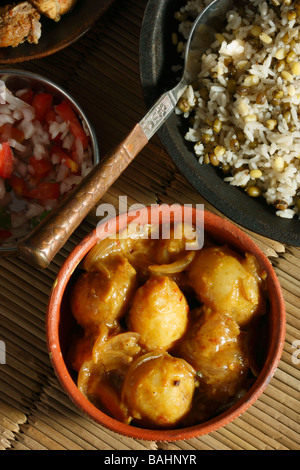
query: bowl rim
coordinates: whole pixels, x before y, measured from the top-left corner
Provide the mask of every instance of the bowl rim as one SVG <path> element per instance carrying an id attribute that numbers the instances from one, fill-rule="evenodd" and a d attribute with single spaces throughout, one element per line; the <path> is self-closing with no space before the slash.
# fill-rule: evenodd
<path id="1" fill-rule="evenodd" d="M 46 332 L 47 346 L 51 363 L 58 379 L 69 397 L 78 408 L 97 423 L 116 433 L 133 438 L 157 442 L 186 440 L 208 434 L 228 424 L 245 412 L 259 397 L 263 393 L 274 374 L 280 361 L 285 339 L 286 325 L 286 312 L 282 289 L 274 269 L 270 261 L 262 251 L 248 235 L 229 221 L 211 212 L 204 210 L 201 215 L 208 230 L 217 227 L 217 233 L 227 232 L 233 244 L 239 245 L 240 249 L 246 249 L 255 255 L 268 274 L 268 287 L 272 287 L 272 305 L 274 329 L 270 342 L 268 354 L 263 368 L 251 389 L 235 405 L 211 420 L 187 428 L 168 430 L 154 430 L 131 426 L 120 422 L 104 413 L 89 402 L 81 393 L 72 378 L 64 361 L 59 340 L 59 324 L 61 300 L 70 278 L 80 262 L 104 233 L 111 233 L 113 225 L 117 220 L 119 229 L 125 228 L 133 213 L 122 214 L 98 226 L 80 242 L 70 254 L 63 264 L 54 283 L 50 294 L 46 317 Z M 162 210 L 166 204 L 154 206 L 148 206 L 141 210 L 147 215 L 154 207 L 158 210 Z M 200 215 L 195 208 L 191 207 L 191 212 L 195 218 Z"/>
<path id="2" fill-rule="evenodd" d="M 63 86 L 59 85 L 50 79 L 40 74 L 20 69 L 2 69 L 0 65 L 0 80 L 7 75 L 8 76 L 15 76 L 17 77 L 35 80 L 43 85 L 52 89 L 57 93 L 69 101 L 76 111 L 76 112 L 84 122 L 90 134 L 94 166 L 100 162 L 100 153 L 97 134 L 94 127 L 83 108 L 79 103 Z M 18 249 L 17 245 L 0 246 L 0 255 L 12 255 L 16 253 Z"/>

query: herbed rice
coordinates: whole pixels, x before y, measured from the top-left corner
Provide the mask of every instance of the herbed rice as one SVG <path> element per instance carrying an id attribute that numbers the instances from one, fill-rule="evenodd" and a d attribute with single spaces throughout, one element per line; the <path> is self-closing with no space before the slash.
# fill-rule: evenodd
<path id="1" fill-rule="evenodd" d="M 300 217 L 300 34 L 300 1 L 286 0 L 249 0 L 228 13 L 225 29 L 216 35 L 216 40 L 202 57 L 202 68 L 197 83 L 189 86 L 183 97 L 178 104 L 177 113 L 189 118 L 191 123 L 185 138 L 194 144 L 194 150 L 200 164 L 213 164 L 223 170 L 225 180 L 232 185 L 243 188 L 250 196 L 257 197 L 262 195 L 268 203 L 275 206 L 277 215 L 284 218 Z M 186 40 L 194 19 L 211 0 L 190 0 L 176 15 L 179 20 L 179 32 Z"/>

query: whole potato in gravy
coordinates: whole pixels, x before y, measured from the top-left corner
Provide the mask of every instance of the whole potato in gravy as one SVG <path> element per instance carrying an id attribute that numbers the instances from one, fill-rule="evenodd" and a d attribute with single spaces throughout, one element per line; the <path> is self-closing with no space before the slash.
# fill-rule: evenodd
<path id="1" fill-rule="evenodd" d="M 159 348 L 167 350 L 171 348 L 177 340 L 181 338 L 186 331 L 188 323 L 188 317 L 189 307 L 185 297 L 175 282 L 167 276 L 161 276 L 156 278 L 151 278 L 142 286 L 137 290 L 133 298 L 127 323 L 129 330 L 139 333 L 141 337 L 140 341 L 149 350 Z"/>
<path id="2" fill-rule="evenodd" d="M 212 309 L 229 314 L 237 322 L 239 326 L 245 327 L 257 315 L 261 313 L 264 306 L 260 283 L 255 272 L 251 272 L 246 267 L 246 263 L 235 253 L 227 247 L 209 247 L 198 251 L 189 271 L 189 279 L 197 297 L 200 301 Z"/>
<path id="3" fill-rule="evenodd" d="M 82 273 L 72 289 L 71 298 L 71 307 L 73 315 L 79 324 L 84 328 L 96 329 L 101 324 L 106 324 L 111 326 L 126 313 L 130 301 L 136 285 L 136 272 L 127 259 L 121 256 L 115 256 L 105 260 L 99 270 Z"/>
<path id="4" fill-rule="evenodd" d="M 155 427 L 167 428 L 176 425 L 191 409 L 193 397 L 195 389 L 195 372 L 191 366 L 182 359 L 172 357 L 168 353 L 162 352 L 157 353 L 153 352 L 145 355 L 133 363 L 126 376 L 123 386 L 122 395 L 131 416 L 138 424 Z"/>
<path id="5" fill-rule="evenodd" d="M 229 316 L 225 314 L 216 313 L 206 309 L 197 321 L 192 325 L 177 351 L 178 355 L 183 358 L 194 367 L 197 372 L 199 379 L 199 386 L 202 393 L 207 395 L 206 400 L 210 402 L 219 403 L 224 402 L 234 395 L 246 379 L 249 365 L 248 365 L 246 345 L 241 334 L 240 329 L 236 322 Z"/>
<path id="6" fill-rule="evenodd" d="M 257 361 L 256 351 L 264 353 L 266 344 L 258 339 L 259 324 L 267 310 L 265 275 L 251 253 L 240 254 L 225 246 L 220 246 L 207 239 L 203 248 L 194 243 L 188 245 L 183 235 L 177 239 L 177 233 L 183 233 L 180 226 L 170 231 L 170 239 L 149 238 L 132 233 L 132 226 L 127 236 L 105 239 L 94 246 L 80 265 L 84 272 L 77 277 L 71 291 L 70 304 L 73 314 L 82 331 L 70 348 L 70 367 L 77 372 L 77 385 L 82 394 L 105 413 L 124 423 L 154 429 L 182 428 L 212 419 L 237 401 L 249 388 L 258 375 L 263 361 Z M 152 225 L 141 229 L 143 235 L 152 235 Z M 156 225 L 153 229 L 158 233 Z"/>

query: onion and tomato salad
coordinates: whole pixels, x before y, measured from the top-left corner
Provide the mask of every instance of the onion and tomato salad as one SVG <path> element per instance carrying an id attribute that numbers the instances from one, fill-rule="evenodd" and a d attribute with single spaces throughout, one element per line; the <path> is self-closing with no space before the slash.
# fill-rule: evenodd
<path id="1" fill-rule="evenodd" d="M 36 92 L 31 89 L 21 89 L 13 93 L 6 86 L 4 82 L 0 81 L 0 245 L 13 243 L 23 237 L 37 225 L 57 204 L 59 199 L 67 193 L 85 177 L 93 167 L 93 159 L 90 136 L 88 130 L 67 99 L 56 104 L 54 97 L 50 92 Z"/>

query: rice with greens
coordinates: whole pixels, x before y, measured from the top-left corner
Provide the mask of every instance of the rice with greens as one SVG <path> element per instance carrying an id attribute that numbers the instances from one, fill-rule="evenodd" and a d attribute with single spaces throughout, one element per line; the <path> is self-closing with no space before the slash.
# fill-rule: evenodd
<path id="1" fill-rule="evenodd" d="M 193 142 L 195 152 L 200 164 L 211 164 L 223 170 L 225 181 L 234 186 L 242 187 L 251 197 L 263 196 L 267 202 L 275 207 L 277 215 L 284 218 L 300 217 L 300 1 L 286 0 L 249 0 L 245 2 L 239 2 L 238 6 L 228 13 L 224 30 L 217 33 L 215 41 L 202 57 L 202 68 L 197 82 L 190 85 L 178 104 L 177 112 L 190 120 L 190 127 L 185 137 L 188 141 Z M 179 21 L 179 31 L 186 40 L 194 19 L 211 0 L 191 0 L 175 15 Z"/>

